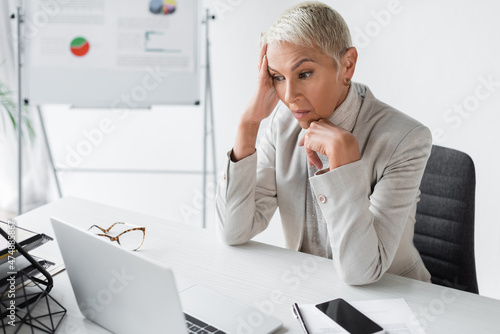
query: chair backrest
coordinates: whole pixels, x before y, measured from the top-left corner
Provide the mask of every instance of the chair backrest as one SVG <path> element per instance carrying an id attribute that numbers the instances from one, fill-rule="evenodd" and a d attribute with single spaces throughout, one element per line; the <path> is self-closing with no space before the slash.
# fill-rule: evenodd
<path id="1" fill-rule="evenodd" d="M 475 263 L 474 238 L 475 198 L 475 170 L 473 160 L 466 154 L 459 151 L 434 145 L 423 176 L 420 188 L 421 192 L 421 199 L 417 206 L 414 243 L 432 277 L 431 279 L 433 283 L 475 293 L 478 293 L 478 289 Z"/>

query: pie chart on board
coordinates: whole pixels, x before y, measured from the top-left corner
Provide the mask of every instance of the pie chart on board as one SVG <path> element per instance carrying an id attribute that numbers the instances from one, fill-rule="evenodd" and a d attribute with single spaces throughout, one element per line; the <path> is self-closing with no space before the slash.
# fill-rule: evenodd
<path id="1" fill-rule="evenodd" d="M 176 9 L 177 4 L 176 0 L 150 0 L 150 4 L 149 6 L 150 12 L 154 14 L 167 15 L 174 13 Z"/>
<path id="2" fill-rule="evenodd" d="M 75 37 L 71 42 L 70 49 L 73 54 L 78 57 L 82 57 L 86 55 L 89 52 L 90 46 L 89 42 L 84 38 L 82 37 Z"/>

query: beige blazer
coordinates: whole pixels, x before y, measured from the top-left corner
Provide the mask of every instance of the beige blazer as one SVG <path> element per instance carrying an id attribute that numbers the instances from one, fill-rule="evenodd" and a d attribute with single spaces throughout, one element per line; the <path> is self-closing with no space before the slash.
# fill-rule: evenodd
<path id="1" fill-rule="evenodd" d="M 229 158 L 224 172 L 218 184 L 216 203 L 216 228 L 219 235 L 227 244 L 234 245 L 245 243 L 259 233 L 266 229 L 277 207 L 279 207 L 287 248 L 300 250 L 306 216 L 306 182 L 310 181 L 313 193 L 319 203 L 326 222 L 333 256 L 333 262 L 340 277 L 348 284 L 365 284 L 376 281 L 386 272 L 426 281 L 430 281 L 430 275 L 413 243 L 416 206 L 419 199 L 419 184 L 433 143 L 429 129 L 413 119 L 376 99 L 370 90 L 364 85 L 353 83 L 353 87 L 364 99 L 352 132 L 358 141 L 362 159 L 309 179 L 307 169 L 307 157 L 303 147 L 299 147 L 298 143 L 302 136 L 300 126 L 286 106 L 280 102 L 272 114 L 269 126 L 262 137 L 256 153 L 236 163 L 231 162 Z"/>

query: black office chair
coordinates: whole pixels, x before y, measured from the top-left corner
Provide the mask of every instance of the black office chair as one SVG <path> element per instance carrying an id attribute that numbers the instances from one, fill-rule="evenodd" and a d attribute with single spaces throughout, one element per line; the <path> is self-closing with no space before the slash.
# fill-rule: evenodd
<path id="1" fill-rule="evenodd" d="M 431 274 L 433 283 L 474 293 L 478 293 L 478 287 L 476 274 L 474 248 L 475 179 L 475 170 L 473 160 L 466 154 L 459 151 L 434 145 L 423 176 L 420 188 L 421 192 L 421 200 L 417 205 L 414 244 L 419 251 L 426 266 Z"/>

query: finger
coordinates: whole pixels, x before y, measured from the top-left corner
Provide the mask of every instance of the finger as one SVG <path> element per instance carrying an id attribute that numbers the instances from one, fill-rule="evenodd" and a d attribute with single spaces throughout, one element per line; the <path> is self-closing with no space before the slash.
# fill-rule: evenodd
<path id="1" fill-rule="evenodd" d="M 315 151 L 308 149 L 306 149 L 306 151 L 309 161 L 309 166 L 314 165 L 319 169 L 321 170 L 323 167 L 323 165 L 319 157 Z"/>
<path id="2" fill-rule="evenodd" d="M 298 144 L 298 146 L 304 146 L 305 136 L 303 136 L 300 140 Z"/>
<path id="3" fill-rule="evenodd" d="M 308 141 L 309 137 L 307 132 L 306 130 L 306 134 L 299 140 L 298 146 L 305 146 L 305 148 L 306 154 L 308 158 L 308 162 L 309 166 L 315 165 L 318 169 L 322 169 L 323 165 L 317 153 L 313 150 L 307 147 L 308 145 L 305 144 L 305 140 L 307 139 Z"/>
<path id="4" fill-rule="evenodd" d="M 268 62 L 267 55 L 264 55 L 262 60 L 262 64 L 260 69 L 259 71 L 259 75 L 260 79 L 269 79 L 270 77 L 268 70 Z"/>
<path id="5" fill-rule="evenodd" d="M 260 53 L 259 55 L 258 66 L 259 72 L 261 68 L 263 63 L 263 59 L 266 54 L 267 50 L 267 44 L 263 44 L 265 45 L 261 45 Z"/>

